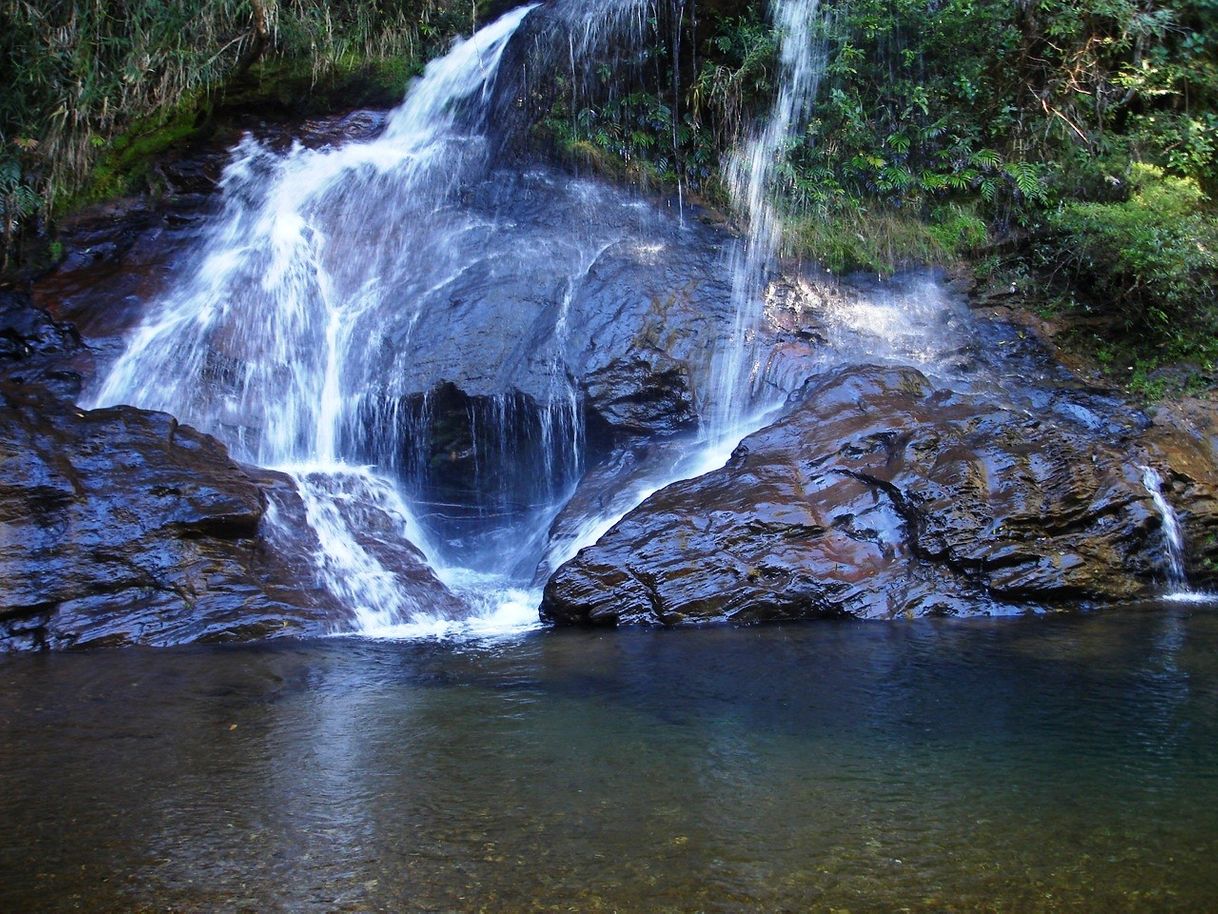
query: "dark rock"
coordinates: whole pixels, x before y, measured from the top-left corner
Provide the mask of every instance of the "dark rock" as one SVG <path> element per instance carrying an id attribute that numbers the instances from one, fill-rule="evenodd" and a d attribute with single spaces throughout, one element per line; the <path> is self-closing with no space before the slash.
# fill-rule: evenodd
<path id="1" fill-rule="evenodd" d="M 56 268 L 36 280 L 32 289 L 33 301 L 57 320 L 71 322 L 90 346 L 82 353 L 75 364 L 86 384 L 123 351 L 126 337 L 146 315 L 148 305 L 186 269 L 191 245 L 198 237 L 200 226 L 197 219 L 211 204 L 210 196 L 164 200 L 157 209 L 144 199 L 119 200 L 84 211 L 60 223 L 60 241 L 66 254 Z"/>
<path id="2" fill-rule="evenodd" d="M 0 394 L 0 649 L 67 648 L 129 644 L 166 645 L 195 641 L 245 640 L 286 634 L 315 635 L 349 627 L 351 616 L 320 584 L 312 560 L 317 540 L 311 540 L 299 494 L 288 476 L 238 467 L 219 442 L 163 414 L 122 407 L 87 412 L 63 404 L 37 387 L 5 385 Z M 425 565 L 407 544 L 398 559 L 412 575 Z M 432 585 L 442 599 L 452 598 L 440 584 L 419 574 L 418 586 Z M 283 523 L 267 525 L 268 504 L 274 504 Z"/>
<path id="3" fill-rule="evenodd" d="M 650 437 L 666 437 L 694 430 L 699 422 L 693 396 L 693 387 L 688 368 L 661 351 L 651 347 L 641 347 L 594 369 L 583 378 L 582 386 L 585 396 L 601 421 L 618 435 L 634 435 Z"/>
<path id="4" fill-rule="evenodd" d="M 662 489 L 554 575 L 546 585 L 542 616 L 561 622 L 673 624 L 711 620 L 746 622 L 842 615 L 865 618 L 994 612 L 1012 608 L 1123 600 L 1148 593 L 1160 566 L 1159 517 L 1141 482 L 1141 469 L 1127 454 L 1076 425 L 995 405 L 984 397 L 937 390 L 913 368 L 844 368 L 814 382 L 791 414 L 745 440 L 726 468 Z M 1193 528 L 1207 532 L 1218 525 L 1213 476 L 1195 480 Z"/>
<path id="5" fill-rule="evenodd" d="M 39 384 L 65 399 L 75 397 L 81 390 L 81 375 L 72 362 L 82 348 L 80 337 L 72 325 L 54 320 L 46 311 L 35 307 L 27 293 L 0 290 L 0 381 L 15 384 Z"/>
<path id="6" fill-rule="evenodd" d="M 374 139 L 383 131 L 388 120 L 389 112 L 379 110 L 358 109 L 325 117 L 308 118 L 298 129 L 294 125 L 290 131 L 283 131 L 287 138 L 285 145 L 298 141 L 309 148 L 318 148 Z"/>

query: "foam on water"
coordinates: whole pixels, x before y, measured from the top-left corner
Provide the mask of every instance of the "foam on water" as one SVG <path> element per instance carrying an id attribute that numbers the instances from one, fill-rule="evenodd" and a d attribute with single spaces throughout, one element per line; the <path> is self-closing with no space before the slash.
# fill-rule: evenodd
<path id="1" fill-rule="evenodd" d="M 454 619 L 439 613 L 416 613 L 406 622 L 362 626 L 358 634 L 364 637 L 395 640 L 426 640 L 483 641 L 514 637 L 543 627 L 537 609 L 541 601 L 541 589 L 512 586 L 503 576 L 461 568 L 443 567 L 437 570 L 440 580 L 471 607 L 470 615 Z"/>

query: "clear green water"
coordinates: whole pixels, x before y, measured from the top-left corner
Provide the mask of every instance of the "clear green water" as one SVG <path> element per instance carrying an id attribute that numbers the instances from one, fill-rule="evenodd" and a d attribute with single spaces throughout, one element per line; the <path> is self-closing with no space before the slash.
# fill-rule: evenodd
<path id="1" fill-rule="evenodd" d="M 1218 911 L 1218 611 L 1201 607 L 1155 606 L 1090 617 L 903 624 L 838 624 L 668 632 L 541 632 L 495 646 L 341 641 L 263 647 L 0 658 L 0 911 L 516 911 Z"/>

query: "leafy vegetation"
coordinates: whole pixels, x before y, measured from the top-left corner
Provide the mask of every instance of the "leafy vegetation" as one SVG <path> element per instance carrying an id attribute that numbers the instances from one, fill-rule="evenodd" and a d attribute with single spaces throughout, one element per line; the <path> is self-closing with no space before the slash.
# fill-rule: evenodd
<path id="1" fill-rule="evenodd" d="M 274 82 L 285 75 L 308 78 L 293 84 L 298 95 L 356 68 L 383 68 L 403 86 L 406 70 L 432 54 L 441 42 L 468 24 L 475 7 L 446 0 L 211 0 L 0 0 L 0 56 L 9 75 L 0 98 L 0 218 L 7 255 L 22 229 L 75 197 L 93 180 L 83 199 L 93 199 L 128 190 L 149 155 L 193 132 L 216 96 L 242 79 Z"/>
<path id="2" fill-rule="evenodd" d="M 1218 322 L 1212 299 L 1216 243 L 1213 195 L 1218 193 L 1218 0 L 1023 0 L 1013 3 L 952 0 L 852 0 L 828 4 L 814 40 L 824 49 L 824 73 L 813 115 L 781 153 L 777 202 L 787 213 L 786 254 L 817 259 L 833 269 L 890 270 L 906 262 L 967 259 L 983 274 L 1010 273 L 1021 290 L 1043 290 L 1041 310 L 1105 323 L 1127 341 L 1150 379 L 1163 358 L 1190 358 L 1205 364 Z M 23 229 L 70 203 L 126 192 L 139 185 L 150 155 L 200 128 L 218 97 L 257 100 L 342 80 L 357 70 L 398 86 L 452 35 L 508 3 L 496 0 L 106 0 L 0 0 L 6 23 L 0 45 L 11 79 L 0 99 L 0 219 L 7 251 Z M 631 68 L 623 68 L 624 52 L 576 79 L 549 75 L 534 96 L 538 143 L 588 167 L 661 188 L 678 188 L 715 206 L 726 204 L 720 165 L 771 103 L 780 41 L 762 3 L 745 0 L 654 0 L 649 36 Z"/>
<path id="3" fill-rule="evenodd" d="M 1100 303 L 1116 312 L 1127 331 L 1157 335 L 1183 330 L 1201 332 L 1215 326 L 1218 308 L 1212 297 L 1218 282 L 1218 219 L 1205 210 L 1206 199 L 1195 180 L 1169 176 L 1153 166 L 1137 165 L 1131 171 L 1132 192 L 1126 200 L 1108 203 L 1071 201 L 1048 214 L 1039 252 L 1047 267 L 1066 276 L 1067 285 L 1091 303 Z"/>

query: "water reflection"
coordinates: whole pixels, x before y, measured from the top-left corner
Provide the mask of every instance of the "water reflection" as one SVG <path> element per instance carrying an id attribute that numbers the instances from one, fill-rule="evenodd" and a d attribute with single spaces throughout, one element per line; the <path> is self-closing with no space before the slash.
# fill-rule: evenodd
<path id="1" fill-rule="evenodd" d="M 843 908 L 854 910 L 1204 910 L 1218 893 L 1218 768 L 1211 755 L 1218 736 L 1218 616 L 1203 610 L 1161 605 L 1103 616 L 894 625 L 846 624 L 673 632 L 542 632 L 490 647 L 342 642 L 0 659 L 0 910 L 551 910 L 721 910 Z"/>

